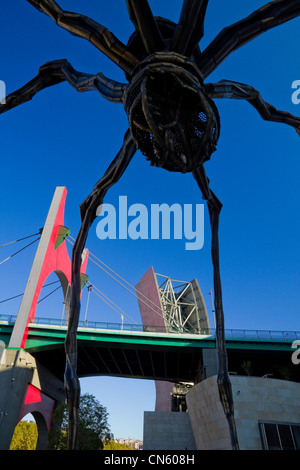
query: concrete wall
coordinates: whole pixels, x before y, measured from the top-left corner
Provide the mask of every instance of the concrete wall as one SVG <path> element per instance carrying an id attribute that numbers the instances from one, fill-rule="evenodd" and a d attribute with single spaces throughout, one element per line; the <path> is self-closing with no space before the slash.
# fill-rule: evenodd
<path id="1" fill-rule="evenodd" d="M 198 450 L 225 450 L 230 448 L 230 439 L 227 422 L 220 400 L 216 380 L 216 375 L 201 382 L 190 389 L 187 393 L 186 398 L 190 416 L 191 423 L 194 434 L 196 445 Z"/>
<path id="2" fill-rule="evenodd" d="M 145 450 L 196 450 L 196 445 L 190 420 L 189 413 L 181 412 L 144 412 L 144 425 L 143 448 Z"/>
<path id="3" fill-rule="evenodd" d="M 2 352 L 0 364 L 0 450 L 8 450 L 11 442 L 15 427 L 20 419 L 28 412 L 32 413 L 36 419 L 35 412 L 38 418 L 37 422 L 39 434 L 39 440 L 37 449 L 44 449 L 47 443 L 47 422 L 49 426 L 51 417 L 53 408 L 49 408 L 49 403 L 59 403 L 64 401 L 64 384 L 42 366 L 28 353 L 20 349 L 7 349 Z M 36 399 L 27 404 L 29 385 L 38 393 Z"/>
<path id="4" fill-rule="evenodd" d="M 234 400 L 235 418 L 240 449 L 245 450 L 253 450 L 262 449 L 258 421 L 273 421 L 287 423 L 300 423 L 300 384 L 298 383 L 274 379 L 248 376 L 230 376 Z M 198 384 L 189 390 L 186 397 L 192 426 L 198 450 L 224 450 L 231 448 L 227 422 L 219 398 L 216 377 L 215 375 Z"/>
<path id="5" fill-rule="evenodd" d="M 173 392 L 174 384 L 170 382 L 162 381 L 155 381 L 156 396 L 155 407 L 155 411 L 168 412 L 172 411 L 171 410 L 171 393 Z"/>

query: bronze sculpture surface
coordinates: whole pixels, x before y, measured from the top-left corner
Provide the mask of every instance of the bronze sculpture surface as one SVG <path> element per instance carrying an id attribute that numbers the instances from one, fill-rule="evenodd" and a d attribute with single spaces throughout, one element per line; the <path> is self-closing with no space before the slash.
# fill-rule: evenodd
<path id="1" fill-rule="evenodd" d="M 184 0 L 178 25 L 161 18 L 155 18 L 146 0 L 127 0 L 128 11 L 136 31 L 125 45 L 103 26 L 82 15 L 64 11 L 52 0 L 27 0 L 36 8 L 49 16 L 61 27 L 76 35 L 89 41 L 123 70 L 128 83 L 119 83 L 106 78 L 103 74 L 90 75 L 78 72 L 65 60 L 53 61 L 41 66 L 38 76 L 22 88 L 7 97 L 6 104 L 1 106 L 0 112 L 4 112 L 32 98 L 37 91 L 66 80 L 79 91 L 96 90 L 105 98 L 113 102 L 123 103 L 129 120 L 129 129 L 125 136 L 123 146 L 103 177 L 98 182 L 91 193 L 81 206 L 82 225 L 73 250 L 73 261 L 70 320 L 66 342 L 66 370 L 65 379 L 70 415 L 70 448 L 76 448 L 76 420 L 80 388 L 76 372 L 77 349 L 76 334 L 80 308 L 80 271 L 81 257 L 89 229 L 96 216 L 96 209 L 102 202 L 107 190 L 117 182 L 126 169 L 138 148 L 153 165 L 172 171 L 192 173 L 208 205 L 212 234 L 212 257 L 214 272 L 215 305 L 217 325 L 216 331 L 219 360 L 218 380 L 220 395 L 230 428 L 233 449 L 238 447 L 234 422 L 233 406 L 227 366 L 224 331 L 224 320 L 219 263 L 218 234 L 219 215 L 222 205 L 210 188 L 204 168 L 205 161 L 209 160 L 216 147 L 220 129 L 219 114 L 213 99 L 218 98 L 244 99 L 254 106 L 264 119 L 291 125 L 300 135 L 300 118 L 276 109 L 262 99 L 258 91 L 249 85 L 228 81 L 206 84 L 205 80 L 230 53 L 265 31 L 300 15 L 300 2 L 296 0 L 275 0 L 256 11 L 248 17 L 221 31 L 205 50 L 201 51 L 198 45 L 204 34 L 204 22 L 208 0 Z"/>

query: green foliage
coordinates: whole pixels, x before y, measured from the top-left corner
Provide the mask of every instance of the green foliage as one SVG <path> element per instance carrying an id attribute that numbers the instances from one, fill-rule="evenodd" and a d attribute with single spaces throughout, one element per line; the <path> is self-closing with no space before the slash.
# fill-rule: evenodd
<path id="1" fill-rule="evenodd" d="M 68 434 L 66 430 L 62 429 L 60 429 L 55 426 L 51 428 L 48 434 L 48 444 L 47 449 L 50 450 L 67 450 L 68 446 Z"/>
<path id="2" fill-rule="evenodd" d="M 10 446 L 10 450 L 35 450 L 37 442 L 38 437 L 38 433 L 36 423 L 34 422 L 21 421 L 17 424 Z"/>
<path id="3" fill-rule="evenodd" d="M 102 450 L 105 442 L 107 442 L 112 439 L 108 423 L 108 415 L 107 410 L 93 395 L 85 394 L 80 397 L 79 417 L 78 432 L 79 450 Z M 67 450 L 68 442 L 68 437 L 67 433 L 68 425 L 68 420 L 67 405 L 64 403 L 57 407 L 53 415 L 53 426 L 49 433 L 49 437 L 48 450 Z M 59 423 L 61 423 L 61 429 L 59 429 Z"/>
<path id="4" fill-rule="evenodd" d="M 104 445 L 104 449 L 102 450 L 133 450 L 133 449 L 130 445 L 126 444 L 120 444 L 117 442 L 113 441 L 109 441 L 108 443 Z"/>
<path id="5" fill-rule="evenodd" d="M 251 361 L 244 361 L 241 366 L 244 371 L 248 376 L 252 375 L 253 371 Z"/>
<path id="6" fill-rule="evenodd" d="M 286 366 L 281 369 L 278 370 L 279 376 L 284 380 L 290 381 L 292 377 L 292 372 L 291 367 Z"/>

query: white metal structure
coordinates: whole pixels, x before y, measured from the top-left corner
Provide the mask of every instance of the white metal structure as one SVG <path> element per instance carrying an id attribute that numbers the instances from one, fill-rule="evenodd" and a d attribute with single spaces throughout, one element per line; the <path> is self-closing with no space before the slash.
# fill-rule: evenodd
<path id="1" fill-rule="evenodd" d="M 166 330 L 173 328 L 180 331 L 186 331 L 205 334 L 209 333 L 209 322 L 205 304 L 200 287 L 196 279 L 190 282 L 173 280 L 169 277 L 155 273 L 158 285 L 158 289 L 159 293 L 165 322 Z"/>

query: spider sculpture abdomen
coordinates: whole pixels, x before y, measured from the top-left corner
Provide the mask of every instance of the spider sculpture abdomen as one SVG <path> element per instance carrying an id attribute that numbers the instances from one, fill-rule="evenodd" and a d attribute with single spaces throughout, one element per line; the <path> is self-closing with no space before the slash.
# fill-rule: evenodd
<path id="1" fill-rule="evenodd" d="M 215 151 L 220 129 L 220 123 L 218 111 L 213 101 L 204 93 L 202 76 L 195 64 L 186 58 L 175 53 L 155 53 L 141 63 L 135 71 L 125 97 L 125 109 L 127 113 L 131 132 L 141 152 L 152 165 L 171 171 L 175 171 L 184 173 L 192 171 L 210 158 L 211 154 Z"/>
<path id="2" fill-rule="evenodd" d="M 141 61 L 135 68 L 129 80 L 130 84 L 127 90 L 124 102 L 132 135 L 139 149 L 151 165 L 171 171 L 186 173 L 194 170 L 210 158 L 211 154 L 215 152 L 220 130 L 220 122 L 218 110 L 214 102 L 205 94 L 203 86 L 203 77 L 193 58 L 188 58 L 172 51 L 168 51 L 168 36 L 174 33 L 175 25 L 168 21 L 160 18 L 158 24 L 165 41 L 166 51 L 153 53 L 147 57 L 139 57 Z M 129 42 L 130 48 L 141 56 L 137 35 L 133 35 Z"/>

